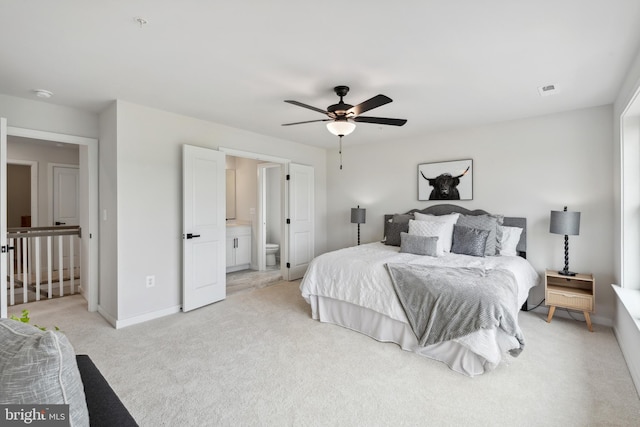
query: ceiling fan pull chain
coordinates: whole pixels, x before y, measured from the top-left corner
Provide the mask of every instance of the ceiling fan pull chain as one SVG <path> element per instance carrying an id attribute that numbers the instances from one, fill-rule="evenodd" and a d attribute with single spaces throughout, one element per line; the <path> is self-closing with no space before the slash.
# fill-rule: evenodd
<path id="1" fill-rule="evenodd" d="M 339 145 L 340 163 L 340 169 L 341 171 L 343 167 L 342 162 L 342 135 L 339 135 Z"/>

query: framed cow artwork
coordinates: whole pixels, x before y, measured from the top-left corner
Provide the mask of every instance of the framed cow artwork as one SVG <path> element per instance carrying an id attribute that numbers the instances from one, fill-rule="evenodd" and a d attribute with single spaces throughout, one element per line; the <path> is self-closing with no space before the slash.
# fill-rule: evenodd
<path id="1" fill-rule="evenodd" d="M 418 200 L 422 201 L 435 200 L 473 200 L 473 162 L 470 158 L 469 160 L 460 160 L 431 163 L 418 164 Z"/>

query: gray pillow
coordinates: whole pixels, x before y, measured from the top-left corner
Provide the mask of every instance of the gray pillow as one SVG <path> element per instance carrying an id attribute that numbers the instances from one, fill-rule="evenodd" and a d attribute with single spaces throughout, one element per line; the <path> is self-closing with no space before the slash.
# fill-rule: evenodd
<path id="1" fill-rule="evenodd" d="M 409 222 L 395 223 L 397 222 L 393 222 L 385 224 L 385 245 L 397 246 L 401 246 L 401 238 L 400 236 L 401 232 L 408 232 L 409 226 Z"/>
<path id="2" fill-rule="evenodd" d="M 452 248 L 451 252 L 453 253 L 469 255 L 479 257 L 484 257 L 486 252 L 485 251 L 490 232 L 486 230 L 479 229 L 456 225 L 454 225 Z"/>
<path id="3" fill-rule="evenodd" d="M 400 252 L 409 253 L 419 255 L 437 256 L 437 248 L 438 236 L 426 236 L 414 235 L 403 232 L 401 234 L 401 241 Z"/>
<path id="4" fill-rule="evenodd" d="M 503 220 L 503 216 L 495 215 L 460 215 L 456 223 L 458 225 L 483 230 L 489 231 L 489 235 L 487 239 L 484 254 L 486 256 L 490 256 L 499 254 L 498 237 L 502 238 L 498 234 L 499 225 L 502 225 Z"/>
<path id="5" fill-rule="evenodd" d="M 43 331 L 31 325 L 10 319 L 0 319 L 0 374 L 0 404 L 69 404 L 70 426 L 89 426 L 89 419 L 83 385 L 77 365 L 75 353 L 70 343 L 64 334 L 54 331 Z"/>
<path id="6" fill-rule="evenodd" d="M 409 221 L 414 219 L 414 214 L 394 214 L 392 220 L 392 222 L 397 223 L 408 223 Z"/>

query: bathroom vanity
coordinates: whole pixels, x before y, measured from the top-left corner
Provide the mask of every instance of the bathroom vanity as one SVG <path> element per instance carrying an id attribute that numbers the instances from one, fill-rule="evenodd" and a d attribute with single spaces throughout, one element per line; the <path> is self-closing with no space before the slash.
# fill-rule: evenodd
<path id="1" fill-rule="evenodd" d="M 251 260 L 251 225 L 247 225 L 238 223 L 233 223 L 226 226 L 226 271 L 230 272 L 242 270 L 250 268 Z"/>

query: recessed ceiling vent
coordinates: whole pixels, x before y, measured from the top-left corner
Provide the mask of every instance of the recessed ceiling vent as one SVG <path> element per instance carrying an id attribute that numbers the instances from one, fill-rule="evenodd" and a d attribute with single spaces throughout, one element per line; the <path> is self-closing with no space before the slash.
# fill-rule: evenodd
<path id="1" fill-rule="evenodd" d="M 554 84 L 551 84 L 547 85 L 538 87 L 538 91 L 540 96 L 547 96 L 555 94 L 558 92 L 558 85 Z"/>

